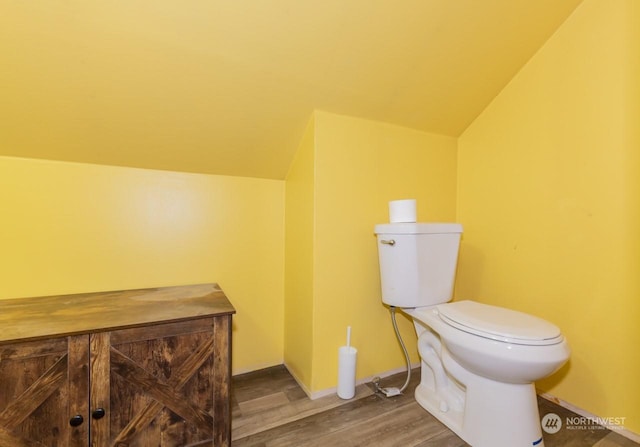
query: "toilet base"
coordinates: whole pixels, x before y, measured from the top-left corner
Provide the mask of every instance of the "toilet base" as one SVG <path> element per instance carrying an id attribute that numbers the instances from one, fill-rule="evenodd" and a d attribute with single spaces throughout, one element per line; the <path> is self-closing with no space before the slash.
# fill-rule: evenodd
<path id="1" fill-rule="evenodd" d="M 416 389 L 414 395 L 416 400 L 419 404 L 421 406 L 459 436 L 462 437 L 461 430 L 464 417 L 464 410 L 460 410 L 449 408 L 444 408 L 442 396 L 437 393 L 433 390 L 422 384 L 420 384 Z M 468 442 L 464 437 L 463 439 Z"/>
<path id="2" fill-rule="evenodd" d="M 422 383 L 415 389 L 415 398 L 420 405 L 473 447 L 544 447 L 534 384 L 513 384 L 497 382 L 474 374 L 464 369 L 451 358 L 447 351 L 443 348 L 442 359 L 446 371 L 464 387 L 464 402 L 462 408 L 456 408 L 447 404 L 448 396 L 451 390 L 442 389 L 436 390 L 431 383 Z M 422 368 L 429 368 L 423 361 Z"/>

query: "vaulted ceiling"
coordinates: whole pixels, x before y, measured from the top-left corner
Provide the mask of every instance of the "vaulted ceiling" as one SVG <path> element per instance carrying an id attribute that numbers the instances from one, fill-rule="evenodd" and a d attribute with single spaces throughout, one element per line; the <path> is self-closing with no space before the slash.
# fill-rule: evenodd
<path id="1" fill-rule="evenodd" d="M 0 155 L 206 173 L 280 179 L 285 176 L 304 129 L 314 109 L 387 122 L 439 134 L 458 136 L 499 92 L 576 7 L 580 0 L 194 0 L 68 1 L 4 1 L 0 7 Z"/>

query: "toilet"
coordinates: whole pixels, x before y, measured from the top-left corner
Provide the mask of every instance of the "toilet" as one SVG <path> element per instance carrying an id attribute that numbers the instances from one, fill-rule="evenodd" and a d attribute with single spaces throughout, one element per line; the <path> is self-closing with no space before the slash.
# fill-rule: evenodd
<path id="1" fill-rule="evenodd" d="M 539 447 L 544 445 L 538 411 L 534 382 L 554 373 L 569 359 L 570 348 L 558 327 L 540 318 L 517 311 L 470 301 L 449 302 L 452 297 L 462 226 L 455 223 L 392 223 L 376 225 L 383 303 L 399 309 L 412 318 L 418 339 L 417 345 L 421 360 L 421 381 L 414 393 L 419 404 L 473 447 Z"/>

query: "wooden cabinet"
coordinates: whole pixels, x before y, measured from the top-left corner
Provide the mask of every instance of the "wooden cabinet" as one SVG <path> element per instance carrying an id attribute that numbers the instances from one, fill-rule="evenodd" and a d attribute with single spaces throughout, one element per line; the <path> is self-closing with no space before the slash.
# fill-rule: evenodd
<path id="1" fill-rule="evenodd" d="M 230 368 L 231 316 L 235 311 L 216 284 L 0 301 L 0 447 L 44 446 L 49 447 L 146 447 L 229 446 L 231 437 L 229 392 Z"/>

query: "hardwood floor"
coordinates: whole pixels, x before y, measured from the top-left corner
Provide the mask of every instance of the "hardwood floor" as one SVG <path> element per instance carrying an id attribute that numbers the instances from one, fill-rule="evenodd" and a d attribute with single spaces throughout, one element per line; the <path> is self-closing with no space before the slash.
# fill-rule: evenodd
<path id="1" fill-rule="evenodd" d="M 283 365 L 232 377 L 232 438 L 234 447 L 354 447 L 358 446 L 377 447 L 462 447 L 468 445 L 441 423 L 418 405 L 413 396 L 413 391 L 419 380 L 419 370 L 415 370 L 407 392 L 399 396 L 388 398 L 375 393 L 372 384 L 359 385 L 356 390 L 356 396 L 350 400 L 341 400 L 335 394 L 310 401 Z M 603 428 L 588 428 L 575 430 L 563 429 L 554 435 L 545 434 L 545 447 L 640 447 L 639 445 L 616 433 Z M 563 420 L 574 413 L 539 397 L 540 414 L 557 413 Z M 401 386 L 405 379 L 404 373 L 382 379 L 384 386 Z"/>

